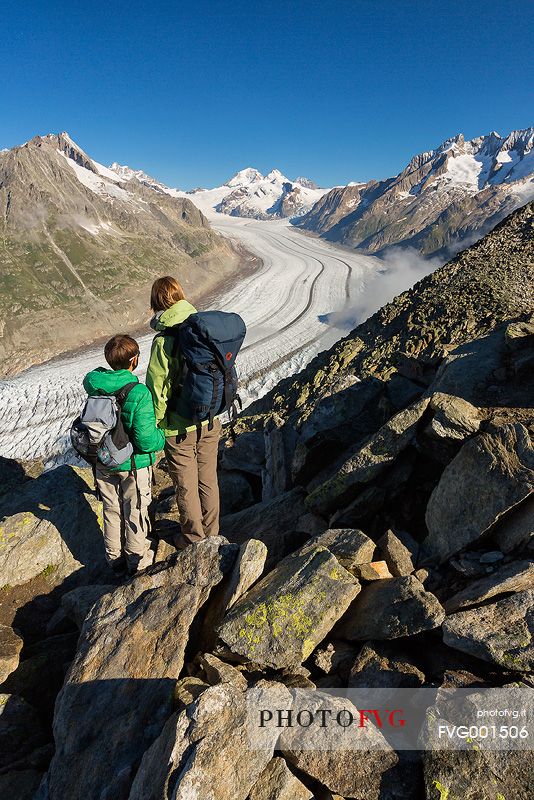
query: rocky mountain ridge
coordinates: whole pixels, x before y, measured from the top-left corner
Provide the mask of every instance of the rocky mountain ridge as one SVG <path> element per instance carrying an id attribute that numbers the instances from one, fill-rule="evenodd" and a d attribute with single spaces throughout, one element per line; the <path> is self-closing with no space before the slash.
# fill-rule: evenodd
<path id="1" fill-rule="evenodd" d="M 169 195 L 145 176 L 120 174 L 93 161 L 66 133 L 37 137 L 19 147 L 0 153 L 0 221 L 3 246 L 0 258 L 0 308 L 3 316 L 0 337 L 1 374 L 5 375 L 118 329 L 142 324 L 146 320 L 148 291 L 153 278 L 165 271 L 178 276 L 194 295 L 201 284 L 205 291 L 238 267 L 240 258 L 224 238 L 212 231 L 206 218 L 188 198 Z"/>
<path id="2" fill-rule="evenodd" d="M 113 583 L 103 557 L 100 508 L 93 494 L 90 471 L 63 467 L 41 475 L 39 466 L 1 461 L 0 662 L 3 672 L 0 740 L 7 742 L 0 768 L 0 790 L 22 800 L 79 800 L 92 796 L 129 800 L 402 800 L 529 800 L 534 776 L 530 753 L 515 746 L 499 751 L 484 744 L 453 752 L 434 745 L 432 721 L 465 725 L 447 699 L 450 688 L 467 689 L 472 710 L 485 701 L 479 690 L 507 686 L 532 695 L 534 663 L 534 303 L 534 202 L 512 214 L 480 242 L 400 296 L 240 418 L 235 439 L 226 434 L 220 444 L 221 534 L 176 552 L 172 541 L 180 522 L 164 460 L 158 466 L 152 512 L 155 564 L 125 584 Z M 282 729 L 253 748 L 246 719 L 252 691 L 264 707 L 298 710 L 302 697 L 316 709 L 335 702 L 327 691 L 363 688 L 371 700 L 374 690 L 429 688 L 436 698 L 418 751 L 395 750 L 380 727 L 370 722 L 363 751 L 339 748 L 340 732 Z M 343 697 L 338 706 L 358 716 L 358 709 Z"/>
<path id="3" fill-rule="evenodd" d="M 495 132 L 466 141 L 461 134 L 444 142 L 436 149 L 416 155 L 398 175 L 384 180 L 335 188 L 325 195 L 308 214 L 299 219 L 296 224 L 334 241 L 372 253 L 381 253 L 393 246 L 411 247 L 426 255 L 437 254 L 448 257 L 461 247 L 479 238 L 515 209 L 534 197 L 534 128 L 527 128 L 502 137 Z"/>

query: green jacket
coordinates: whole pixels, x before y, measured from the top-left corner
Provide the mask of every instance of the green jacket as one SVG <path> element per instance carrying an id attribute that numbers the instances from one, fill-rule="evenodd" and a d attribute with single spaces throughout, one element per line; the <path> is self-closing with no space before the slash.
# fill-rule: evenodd
<path id="1" fill-rule="evenodd" d="M 133 387 L 129 393 L 122 407 L 122 419 L 125 430 L 134 448 L 134 462 L 137 469 L 149 466 L 155 462 L 155 454 L 163 449 L 165 441 L 163 433 L 156 426 L 152 397 L 146 386 L 138 382 L 138 378 L 126 369 L 113 370 L 100 367 L 88 373 L 84 379 L 83 385 L 89 396 L 107 395 L 116 392 L 128 383 L 136 382 L 137 386 Z M 118 471 L 129 471 L 131 467 L 130 459 L 113 470 Z"/>
<path id="2" fill-rule="evenodd" d="M 180 355 L 172 357 L 174 341 L 171 336 L 157 336 L 153 339 L 150 360 L 146 376 L 146 384 L 153 396 L 156 420 L 158 427 L 162 429 L 166 437 L 176 436 L 197 428 L 191 419 L 186 418 L 167 408 L 173 389 L 178 386 L 182 367 Z M 156 331 L 163 331 L 167 328 L 184 322 L 186 318 L 197 311 L 187 300 L 182 300 L 155 317 L 151 324 Z M 207 421 L 201 425 L 208 425 Z"/>

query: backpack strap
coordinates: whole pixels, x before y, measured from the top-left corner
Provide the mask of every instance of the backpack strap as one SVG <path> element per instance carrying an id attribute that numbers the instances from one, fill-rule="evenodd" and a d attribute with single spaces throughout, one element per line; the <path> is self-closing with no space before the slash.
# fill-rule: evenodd
<path id="1" fill-rule="evenodd" d="M 117 391 L 110 396 L 115 396 L 117 402 L 121 409 L 129 394 L 136 385 L 137 387 L 138 382 L 131 382 L 126 384 Z"/>

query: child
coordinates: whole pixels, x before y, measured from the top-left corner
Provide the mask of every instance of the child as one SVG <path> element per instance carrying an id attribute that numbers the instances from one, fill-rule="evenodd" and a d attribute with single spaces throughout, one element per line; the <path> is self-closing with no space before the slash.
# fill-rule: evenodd
<path id="1" fill-rule="evenodd" d="M 132 575 L 152 563 L 152 557 L 147 536 L 149 529 L 148 507 L 151 500 L 152 468 L 158 451 L 163 449 L 165 442 L 164 433 L 156 427 L 153 401 L 150 391 L 132 375 L 139 362 L 139 346 L 133 338 L 127 335 L 116 335 L 107 342 L 104 351 L 105 358 L 111 369 L 100 367 L 87 374 L 83 384 L 89 396 L 112 395 L 128 383 L 137 383 L 129 392 L 122 406 L 121 416 L 124 428 L 134 448 L 134 455 L 128 461 L 113 469 L 98 465 L 96 471 L 97 488 L 103 503 L 104 539 L 107 558 L 115 575 L 119 577 L 125 574 Z"/>

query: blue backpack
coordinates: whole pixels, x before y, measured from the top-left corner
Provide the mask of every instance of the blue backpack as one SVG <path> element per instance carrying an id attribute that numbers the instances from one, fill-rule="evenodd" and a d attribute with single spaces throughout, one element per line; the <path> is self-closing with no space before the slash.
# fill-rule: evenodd
<path id="1" fill-rule="evenodd" d="M 191 314 L 183 323 L 167 328 L 158 335 L 174 337 L 172 356 L 182 358 L 180 382 L 173 392 L 168 408 L 197 424 L 209 419 L 209 429 L 213 429 L 213 418 L 227 410 L 232 423 L 237 416 L 236 401 L 241 409 L 241 401 L 237 393 L 238 382 L 235 361 L 246 335 L 246 325 L 238 314 L 219 311 L 208 311 Z"/>

